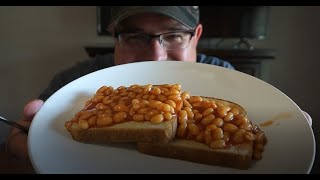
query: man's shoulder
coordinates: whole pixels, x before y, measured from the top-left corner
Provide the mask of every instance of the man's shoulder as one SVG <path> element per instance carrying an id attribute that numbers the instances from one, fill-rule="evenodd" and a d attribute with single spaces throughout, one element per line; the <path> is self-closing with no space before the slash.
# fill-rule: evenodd
<path id="1" fill-rule="evenodd" d="M 80 77 L 88 74 L 95 71 L 100 70 L 104 68 L 110 67 L 114 65 L 114 58 L 113 54 L 108 54 L 104 55 L 98 55 L 94 57 L 84 60 L 81 61 L 75 64 L 75 65 L 61 71 L 54 76 L 49 85 L 44 91 L 40 94 L 39 99 L 45 100 L 50 97 L 53 93 L 68 83 Z"/>
<path id="2" fill-rule="evenodd" d="M 80 62 L 76 65 L 83 66 L 95 66 L 105 68 L 103 67 L 113 66 L 114 64 L 114 57 L 112 53 L 109 54 L 97 55 L 94 57 Z"/>
<path id="3" fill-rule="evenodd" d="M 210 64 L 219 66 L 231 69 L 235 69 L 234 68 L 227 60 L 223 60 L 217 57 L 213 56 L 208 56 L 204 54 L 197 54 L 197 62 L 200 63 Z"/>

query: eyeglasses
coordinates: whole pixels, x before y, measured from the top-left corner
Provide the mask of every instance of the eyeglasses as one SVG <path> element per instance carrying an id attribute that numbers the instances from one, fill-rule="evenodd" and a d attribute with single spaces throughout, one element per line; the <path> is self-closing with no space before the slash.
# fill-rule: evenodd
<path id="1" fill-rule="evenodd" d="M 134 49 L 141 49 L 149 47 L 151 40 L 155 38 L 159 41 L 160 45 L 166 49 L 166 50 L 183 49 L 188 47 L 193 36 L 194 36 L 195 32 L 193 31 L 176 31 L 174 32 L 169 32 L 156 35 L 153 35 L 141 33 L 115 33 L 115 36 L 118 40 L 121 47 L 129 48 Z"/>

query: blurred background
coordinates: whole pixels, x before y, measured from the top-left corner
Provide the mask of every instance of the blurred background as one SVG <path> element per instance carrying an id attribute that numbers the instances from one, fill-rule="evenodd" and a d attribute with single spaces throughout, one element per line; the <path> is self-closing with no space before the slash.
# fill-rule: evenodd
<path id="1" fill-rule="evenodd" d="M 80 61 L 90 59 L 84 47 L 94 45 L 113 45 L 113 39 L 109 36 L 100 36 L 97 31 L 97 6 L 83 7 L 65 6 L 35 7 L 31 6 L 23 7 L 18 6 L 10 7 L 1 6 L 0 11 L 0 96 L 1 101 L 0 108 L 0 115 L 12 120 L 17 120 L 21 118 L 24 105 L 29 101 L 37 97 L 44 90 L 55 73 L 65 69 Z M 320 106 L 320 86 L 318 78 L 320 63 L 320 51 L 319 47 L 320 33 L 320 7 L 302 6 L 271 6 L 268 11 L 268 23 L 266 36 L 262 38 L 254 38 L 249 40 L 251 45 L 259 49 L 272 49 L 276 51 L 274 60 L 270 61 L 268 72 L 264 80 L 280 90 L 288 96 L 303 110 L 309 113 L 313 119 L 313 128 L 315 133 L 316 141 L 319 142 L 319 122 L 320 114 L 318 110 Z M 226 39 L 207 37 L 200 42 L 199 47 L 216 47 L 218 42 L 222 48 L 233 45 L 239 39 Z M 1 143 L 6 138 L 9 128 L 4 124 L 0 124 L 0 139 Z"/>

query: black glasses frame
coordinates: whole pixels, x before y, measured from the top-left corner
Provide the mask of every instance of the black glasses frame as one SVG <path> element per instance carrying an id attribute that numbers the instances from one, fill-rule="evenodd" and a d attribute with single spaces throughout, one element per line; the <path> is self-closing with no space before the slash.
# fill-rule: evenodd
<path id="1" fill-rule="evenodd" d="M 119 42 L 119 36 L 122 34 L 127 34 L 131 33 L 145 35 L 147 38 L 148 36 L 148 41 L 146 42 L 150 43 L 152 39 L 157 39 L 160 44 L 162 45 L 162 43 L 160 37 L 167 34 L 177 33 L 181 32 L 186 33 L 190 33 L 191 37 L 190 35 L 189 44 L 190 42 L 190 41 L 195 34 L 195 30 L 181 30 L 177 31 L 173 31 L 159 34 L 156 35 L 143 33 L 127 32 L 119 32 L 121 33 L 116 32 L 115 31 L 114 36 Z"/>

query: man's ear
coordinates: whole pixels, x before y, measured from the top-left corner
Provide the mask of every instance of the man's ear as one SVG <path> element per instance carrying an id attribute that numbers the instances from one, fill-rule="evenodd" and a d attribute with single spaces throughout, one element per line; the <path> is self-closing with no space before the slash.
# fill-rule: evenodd
<path id="1" fill-rule="evenodd" d="M 195 34 L 193 38 L 192 37 L 193 40 L 191 41 L 193 41 L 195 46 L 197 46 L 199 40 L 202 34 L 202 24 L 198 24 L 195 30 Z"/>
<path id="2" fill-rule="evenodd" d="M 198 44 L 198 42 L 201 36 L 202 32 L 202 24 L 198 24 L 195 30 L 195 33 L 193 37 L 194 40 L 193 41 L 196 47 Z"/>
<path id="3" fill-rule="evenodd" d="M 202 34 L 203 27 L 202 24 L 198 24 L 195 31 L 195 37 L 197 38 L 197 42 L 199 40 Z"/>

